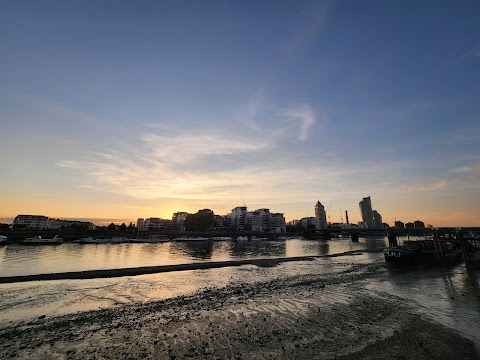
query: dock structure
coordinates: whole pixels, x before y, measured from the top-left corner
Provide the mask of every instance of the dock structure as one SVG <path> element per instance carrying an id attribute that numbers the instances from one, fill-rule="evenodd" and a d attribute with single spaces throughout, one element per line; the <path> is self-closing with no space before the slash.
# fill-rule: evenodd
<path id="1" fill-rule="evenodd" d="M 455 228 L 452 232 L 451 229 L 445 229 L 443 232 L 438 229 L 433 229 L 433 243 L 436 257 L 441 265 L 448 265 L 447 257 L 450 255 L 446 253 L 445 243 L 451 243 L 456 249 L 461 251 L 461 254 L 467 268 L 470 268 L 475 265 L 472 259 L 472 253 L 480 251 L 480 249 L 476 245 L 471 243 L 469 239 L 465 235 L 465 233 L 462 228 Z M 476 240 L 473 241 L 476 243 Z"/>

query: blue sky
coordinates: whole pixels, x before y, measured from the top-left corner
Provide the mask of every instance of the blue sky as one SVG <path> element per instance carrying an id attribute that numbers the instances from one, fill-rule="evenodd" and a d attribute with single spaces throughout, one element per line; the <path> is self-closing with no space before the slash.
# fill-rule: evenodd
<path id="1" fill-rule="evenodd" d="M 440 226 L 479 226 L 480 188 L 480 3 L 473 1 L 446 2 L 324 1 L 285 2 L 171 1 L 13 1 L 0 3 L 0 124 L 0 165 L 4 170 L 0 179 L 1 218 L 9 218 L 21 213 L 39 213 L 54 217 L 121 219 L 156 216 L 168 218 L 173 211 L 195 211 L 206 206 L 223 215 L 245 200 L 250 209 L 265 207 L 285 214 L 287 220 L 313 215 L 313 207 L 318 198 L 331 212 L 331 221 L 340 220 L 340 208 L 349 210 L 350 220 L 359 221 L 358 201 L 371 194 L 373 205 L 387 222 L 420 220 Z"/>

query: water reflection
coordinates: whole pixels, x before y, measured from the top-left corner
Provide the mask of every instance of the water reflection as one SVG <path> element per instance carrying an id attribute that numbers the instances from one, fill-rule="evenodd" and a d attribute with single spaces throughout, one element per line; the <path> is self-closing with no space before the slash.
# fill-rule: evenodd
<path id="1" fill-rule="evenodd" d="M 213 242 L 209 241 L 189 241 L 185 242 L 176 242 L 171 244 L 170 251 L 173 254 L 177 254 L 181 256 L 185 256 L 191 259 L 207 260 L 211 259 L 213 251 Z"/>
<path id="2" fill-rule="evenodd" d="M 235 259 L 245 258 L 245 259 L 257 257 L 284 257 L 286 254 L 286 246 L 285 242 L 281 241 L 237 241 L 231 242 L 230 253 L 231 257 Z"/>
<path id="3" fill-rule="evenodd" d="M 358 242 L 353 242 L 349 239 L 321 240 L 312 240 L 294 239 L 283 241 L 204 241 L 153 243 L 95 244 L 88 244 L 66 243 L 60 246 L 36 246 L 8 245 L 0 249 L 0 276 L 9 276 L 59 272 L 76 271 L 176 264 L 203 261 L 222 261 L 274 257 L 283 257 L 304 256 L 308 255 L 319 256 L 361 249 L 380 249 L 386 247 L 386 237 L 381 237 L 362 239 Z"/>

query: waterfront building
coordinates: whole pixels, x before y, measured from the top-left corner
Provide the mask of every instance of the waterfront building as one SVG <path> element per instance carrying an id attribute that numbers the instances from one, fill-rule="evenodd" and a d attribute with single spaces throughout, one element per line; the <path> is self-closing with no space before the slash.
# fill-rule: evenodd
<path id="1" fill-rule="evenodd" d="M 231 226 L 237 230 L 235 231 L 244 231 L 245 229 L 246 215 L 247 211 L 247 207 L 245 206 L 239 206 L 241 207 L 236 207 L 232 209 L 231 216 Z"/>
<path id="2" fill-rule="evenodd" d="M 177 223 L 172 220 L 168 219 L 154 218 L 146 218 L 148 219 L 139 218 L 137 221 L 137 225 L 138 231 L 153 231 L 178 230 L 179 226 Z"/>
<path id="3" fill-rule="evenodd" d="M 373 228 L 374 226 L 373 209 L 372 211 L 371 199 L 369 195 L 368 197 L 364 198 L 359 202 L 359 206 L 362 218 L 363 223 L 365 224 L 367 228 Z"/>
<path id="4" fill-rule="evenodd" d="M 90 230 L 91 230 L 95 229 L 95 225 L 93 223 L 89 222 L 85 222 L 74 220 L 49 219 L 48 228 L 51 229 L 72 228 L 84 228 Z"/>
<path id="5" fill-rule="evenodd" d="M 267 232 L 284 233 L 286 230 L 285 219 L 282 213 L 271 213 L 267 208 L 264 208 L 249 212 L 246 213 L 246 218 L 245 222 L 248 228 L 252 231 L 263 232 Z"/>
<path id="6" fill-rule="evenodd" d="M 184 224 L 185 220 L 189 214 L 188 212 L 177 212 L 172 215 L 172 221 L 176 223 L 181 231 L 185 231 L 185 229 Z"/>
<path id="7" fill-rule="evenodd" d="M 212 228 L 213 230 L 218 231 L 227 231 L 230 226 L 231 222 L 230 218 L 226 215 L 214 215 L 214 224 Z"/>
<path id="8" fill-rule="evenodd" d="M 13 221 L 13 228 L 25 228 L 41 230 L 42 229 L 54 229 L 69 228 L 77 226 L 79 227 L 83 227 L 87 229 L 95 229 L 95 225 L 90 222 L 84 222 L 76 220 L 63 220 L 50 218 L 46 216 L 40 215 L 17 215 Z"/>
<path id="9" fill-rule="evenodd" d="M 375 210 L 373 210 L 373 212 L 374 228 L 381 228 L 383 227 L 383 223 L 382 216 Z"/>
<path id="10" fill-rule="evenodd" d="M 137 230 L 140 231 L 146 231 L 145 226 L 145 220 L 142 218 L 138 218 L 137 221 Z"/>
<path id="11" fill-rule="evenodd" d="M 367 225 L 363 222 L 359 221 L 357 225 L 358 228 L 362 228 L 363 229 L 367 228 Z"/>
<path id="12" fill-rule="evenodd" d="M 400 228 L 405 228 L 405 224 L 401 221 L 395 221 L 395 227 Z"/>
<path id="13" fill-rule="evenodd" d="M 248 212 L 246 213 L 245 224 L 246 224 L 248 229 L 252 231 L 259 232 L 263 231 L 263 229 L 262 222 L 263 224 L 262 214 L 258 211 L 251 211 L 253 212 Z"/>
<path id="14" fill-rule="evenodd" d="M 286 231 L 286 226 L 284 214 L 280 213 L 273 213 L 271 214 L 270 223 L 270 231 L 276 233 L 285 233 Z"/>
<path id="15" fill-rule="evenodd" d="M 300 222 L 301 226 L 306 229 L 311 228 L 317 228 L 317 221 L 316 217 L 305 217 L 300 220 Z"/>
<path id="16" fill-rule="evenodd" d="M 318 200 L 314 207 L 315 211 L 315 215 L 317 226 L 320 229 L 326 229 L 327 227 L 327 222 L 325 209 L 323 205 Z"/>
<path id="17" fill-rule="evenodd" d="M 48 229 L 49 223 L 49 219 L 47 216 L 39 215 L 17 215 L 13 221 L 13 228 L 18 228 L 43 229 Z"/>
<path id="18" fill-rule="evenodd" d="M 415 221 L 414 222 L 414 227 L 417 228 L 425 228 L 425 226 L 424 222 L 420 221 L 421 220 L 417 220 Z"/>

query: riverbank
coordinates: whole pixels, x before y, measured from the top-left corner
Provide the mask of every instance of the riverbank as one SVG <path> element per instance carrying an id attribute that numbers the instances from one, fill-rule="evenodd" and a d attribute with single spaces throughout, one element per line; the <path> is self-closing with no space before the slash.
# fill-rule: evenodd
<path id="1" fill-rule="evenodd" d="M 282 266 L 267 270 L 277 272 L 278 276 L 273 280 L 254 283 L 244 283 L 202 290 L 194 294 L 143 304 L 128 305 L 49 318 L 45 317 L 10 325 L 0 329 L 0 358 L 59 358 L 84 359 L 102 358 L 111 359 L 181 359 L 186 358 L 209 359 L 293 359 L 331 359 L 335 358 L 354 359 L 477 359 L 479 355 L 473 343 L 452 330 L 433 322 L 397 297 L 367 291 L 366 283 L 388 276 L 382 264 L 375 263 L 349 267 L 340 273 L 325 275 L 303 275 L 287 276 Z M 315 266 L 315 262 L 309 262 L 308 266 Z"/>

